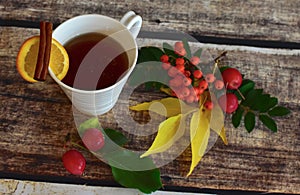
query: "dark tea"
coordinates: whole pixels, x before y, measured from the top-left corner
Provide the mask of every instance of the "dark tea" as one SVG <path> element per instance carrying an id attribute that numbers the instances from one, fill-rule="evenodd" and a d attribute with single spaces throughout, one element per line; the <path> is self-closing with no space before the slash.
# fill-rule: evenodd
<path id="1" fill-rule="evenodd" d="M 88 34 L 83 34 L 76 37 L 67 42 L 64 46 L 69 56 L 69 60 L 70 65 L 67 74 L 63 79 L 62 82 L 72 87 L 77 89 L 88 90 L 102 89 L 110 86 L 116 83 L 121 77 L 127 71 L 129 67 L 128 55 L 122 47 L 117 41 L 110 37 L 103 34 L 97 33 L 86 33 Z"/>

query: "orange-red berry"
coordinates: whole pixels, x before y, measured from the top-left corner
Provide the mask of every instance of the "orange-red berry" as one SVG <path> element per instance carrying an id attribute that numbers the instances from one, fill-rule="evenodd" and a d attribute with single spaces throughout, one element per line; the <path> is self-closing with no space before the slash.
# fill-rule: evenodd
<path id="1" fill-rule="evenodd" d="M 221 80 L 216 80 L 214 83 L 214 85 L 217 90 L 221 90 L 224 86 L 224 82 Z"/>
<path id="2" fill-rule="evenodd" d="M 204 103 L 204 107 L 209 110 L 212 110 L 214 105 L 213 102 L 209 101 L 207 101 Z"/>
<path id="3" fill-rule="evenodd" d="M 191 64 L 196 66 L 197 65 L 200 63 L 200 58 L 196 56 L 193 56 L 190 60 Z"/>
<path id="4" fill-rule="evenodd" d="M 182 64 L 178 64 L 175 66 L 178 70 L 179 71 L 183 73 L 184 73 L 185 69 L 184 65 Z"/>
<path id="5" fill-rule="evenodd" d="M 182 76 L 178 75 L 177 74 L 174 78 L 169 81 L 169 85 L 172 87 L 178 88 L 178 87 L 182 86 L 183 82 L 183 80 Z"/>
<path id="6" fill-rule="evenodd" d="M 160 57 L 161 62 L 165 62 L 165 63 L 169 61 L 169 56 L 165 54 Z"/>
<path id="7" fill-rule="evenodd" d="M 199 89 L 202 90 L 200 89 L 205 90 L 208 88 L 208 84 L 206 80 L 201 80 L 199 83 Z"/>
<path id="8" fill-rule="evenodd" d="M 195 70 L 193 73 L 194 78 L 198 79 L 202 77 L 203 73 L 202 75 L 202 71 L 198 70 Z"/>
<path id="9" fill-rule="evenodd" d="M 193 94 L 198 95 L 200 93 L 200 89 L 197 87 L 192 87 L 190 90 L 192 95 Z"/>
<path id="10" fill-rule="evenodd" d="M 204 93 L 205 90 L 200 88 L 199 89 L 199 95 L 198 93 L 199 96 Z"/>
<path id="11" fill-rule="evenodd" d="M 192 103 L 194 102 L 196 98 L 195 97 L 197 96 L 192 95 L 188 95 L 190 96 L 187 96 L 185 100 L 187 101 L 185 102 Z"/>
<path id="12" fill-rule="evenodd" d="M 178 69 L 172 66 L 172 68 L 171 66 L 168 70 L 168 74 L 170 77 L 174 77 L 179 73 Z"/>
<path id="13" fill-rule="evenodd" d="M 180 89 L 180 94 L 184 95 L 182 96 L 185 97 L 186 97 L 190 95 L 190 91 L 189 88 L 185 87 L 184 87 Z"/>
<path id="14" fill-rule="evenodd" d="M 187 86 L 191 85 L 192 81 L 191 78 L 185 77 L 184 79 L 183 77 L 183 82 L 184 86 Z"/>
<path id="15" fill-rule="evenodd" d="M 184 47 L 183 42 L 179 41 L 180 42 L 176 42 L 174 46 L 176 50 L 177 47 L 177 49 L 182 48 Z"/>
<path id="16" fill-rule="evenodd" d="M 205 77 L 205 80 L 209 83 L 213 83 L 214 82 L 216 78 L 215 78 L 214 74 L 210 73 L 211 74 L 207 74 Z"/>
<path id="17" fill-rule="evenodd" d="M 183 58 L 176 58 L 176 63 L 175 61 L 176 65 L 184 65 L 185 61 Z"/>
<path id="18" fill-rule="evenodd" d="M 164 62 L 163 64 L 162 62 L 162 68 L 166 70 L 168 70 L 171 66 L 172 65 L 168 62 Z"/>
<path id="19" fill-rule="evenodd" d="M 175 53 L 180 56 L 185 56 L 186 54 L 186 50 L 183 48 L 178 48 L 176 49 L 175 47 Z"/>
<path id="20" fill-rule="evenodd" d="M 185 69 L 184 74 L 186 77 L 190 77 L 191 76 L 191 72 L 187 70 L 186 71 Z"/>

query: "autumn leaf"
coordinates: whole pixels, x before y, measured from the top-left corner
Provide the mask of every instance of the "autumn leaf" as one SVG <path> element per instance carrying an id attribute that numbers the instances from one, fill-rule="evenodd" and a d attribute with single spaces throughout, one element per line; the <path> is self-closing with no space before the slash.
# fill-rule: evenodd
<path id="1" fill-rule="evenodd" d="M 185 118 L 186 117 L 181 114 L 177 115 L 169 118 L 161 123 L 159 126 L 158 132 L 151 146 L 145 153 L 140 156 L 142 158 L 152 154 L 163 152 L 170 148 L 173 144 L 175 142 L 180 138 L 183 136 L 185 129 Z"/>
<path id="2" fill-rule="evenodd" d="M 210 115 L 206 115 L 210 117 L 208 119 L 210 123 L 210 128 L 220 136 L 226 146 L 228 144 L 225 131 L 224 124 L 224 115 L 223 111 L 219 105 L 215 98 L 212 98 L 213 103 L 214 101 L 214 106 L 212 110 L 211 111 Z"/>
<path id="3" fill-rule="evenodd" d="M 177 98 L 167 97 L 169 98 L 164 98 L 159 100 L 155 100 L 150 102 L 146 102 L 139 104 L 130 107 L 131 110 L 138 111 L 149 110 L 156 113 L 164 116 L 169 117 L 175 116 L 179 114 L 184 113 L 190 112 L 197 109 L 196 107 L 191 107 L 193 106 L 188 105 L 182 101 Z"/>
<path id="4" fill-rule="evenodd" d="M 223 127 L 220 132 L 219 135 L 220 136 L 222 140 L 225 145 L 228 145 L 228 140 L 227 140 L 225 127 L 223 125 Z"/>
<path id="5" fill-rule="evenodd" d="M 204 110 L 203 106 L 205 101 L 207 100 L 211 100 L 213 102 L 214 106 L 212 110 L 208 110 L 206 109 L 204 113 L 205 117 L 207 118 L 211 129 L 219 135 L 223 141 L 226 146 L 228 143 L 226 136 L 224 125 L 224 122 L 225 120 L 223 111 L 219 105 L 219 104 L 215 96 L 210 96 L 208 92 L 205 92 L 201 97 L 199 103 L 199 108 L 200 106 L 201 110 Z"/>
<path id="6" fill-rule="evenodd" d="M 210 132 L 209 121 L 206 115 L 205 110 L 202 110 L 202 105 L 199 110 L 199 111 L 193 113 L 190 126 L 190 138 L 191 142 L 192 158 L 192 162 L 191 164 L 189 174 L 188 172 L 187 177 L 189 176 L 200 161 L 204 154 L 208 144 L 208 140 L 210 135 Z"/>

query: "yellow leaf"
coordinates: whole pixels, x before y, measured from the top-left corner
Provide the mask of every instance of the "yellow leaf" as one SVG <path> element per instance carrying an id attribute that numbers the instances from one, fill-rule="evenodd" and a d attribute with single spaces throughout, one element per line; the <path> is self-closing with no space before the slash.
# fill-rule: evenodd
<path id="1" fill-rule="evenodd" d="M 149 110 L 158 114 L 168 117 L 175 116 L 182 113 L 186 113 L 197 109 L 196 107 L 191 107 L 193 106 L 188 105 L 182 101 L 177 98 L 167 97 L 169 98 L 164 98 L 160 100 L 155 100 L 150 102 L 146 102 L 139 104 L 130 107 L 130 109 L 136 111 Z"/>
<path id="2" fill-rule="evenodd" d="M 213 96 L 212 95 L 212 100 L 214 104 L 214 106 L 212 110 L 211 109 L 211 114 L 209 120 L 210 121 L 214 121 L 210 123 L 210 128 L 213 130 L 220 136 L 226 146 L 228 144 L 225 131 L 224 124 L 224 115 L 223 111 L 219 105 L 215 97 Z"/>
<path id="3" fill-rule="evenodd" d="M 172 96 L 172 90 L 169 88 L 161 87 L 160 90 L 165 93 L 171 96 Z"/>
<path id="4" fill-rule="evenodd" d="M 186 175 L 189 176 L 200 161 L 204 154 L 208 144 L 208 140 L 210 135 L 209 121 L 202 110 L 202 105 L 199 110 L 200 111 L 195 112 L 192 117 L 190 127 L 191 151 L 192 149 L 192 162 L 190 168 L 190 172 Z"/>
<path id="5" fill-rule="evenodd" d="M 183 136 L 185 129 L 185 118 L 186 117 L 181 114 L 179 114 L 179 115 L 171 117 L 164 121 L 159 125 L 158 133 L 157 133 L 156 137 L 151 146 L 145 153 L 141 155 L 141 159 L 142 158 L 155 153 L 163 152 L 170 148 L 173 144 L 175 142 L 180 138 Z"/>
<path id="6" fill-rule="evenodd" d="M 228 145 L 228 141 L 227 141 L 225 128 L 223 125 L 223 129 L 222 127 L 221 131 L 219 135 L 223 141 L 225 145 Z"/>

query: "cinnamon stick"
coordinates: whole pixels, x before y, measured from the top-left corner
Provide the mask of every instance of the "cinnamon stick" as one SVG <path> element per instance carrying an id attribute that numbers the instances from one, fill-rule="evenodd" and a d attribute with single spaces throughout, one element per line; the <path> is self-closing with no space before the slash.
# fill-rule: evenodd
<path id="1" fill-rule="evenodd" d="M 45 81 L 47 76 L 49 63 L 50 59 L 51 48 L 52 42 L 52 25 L 50 22 L 46 22 L 42 21 L 41 23 L 40 21 L 40 39 L 38 56 L 34 77 L 35 80 L 41 81 Z"/>
<path id="2" fill-rule="evenodd" d="M 46 22 L 46 46 L 44 55 L 43 68 L 40 76 L 40 80 L 46 80 L 46 77 L 48 72 L 48 68 L 50 60 L 51 47 L 52 43 L 52 23 L 48 22 Z"/>
<path id="3" fill-rule="evenodd" d="M 39 49 L 37 61 L 35 70 L 34 79 L 36 80 L 40 80 L 41 73 L 43 68 L 43 62 L 46 46 L 46 22 L 42 21 L 41 23 L 40 21 L 40 36 Z"/>

